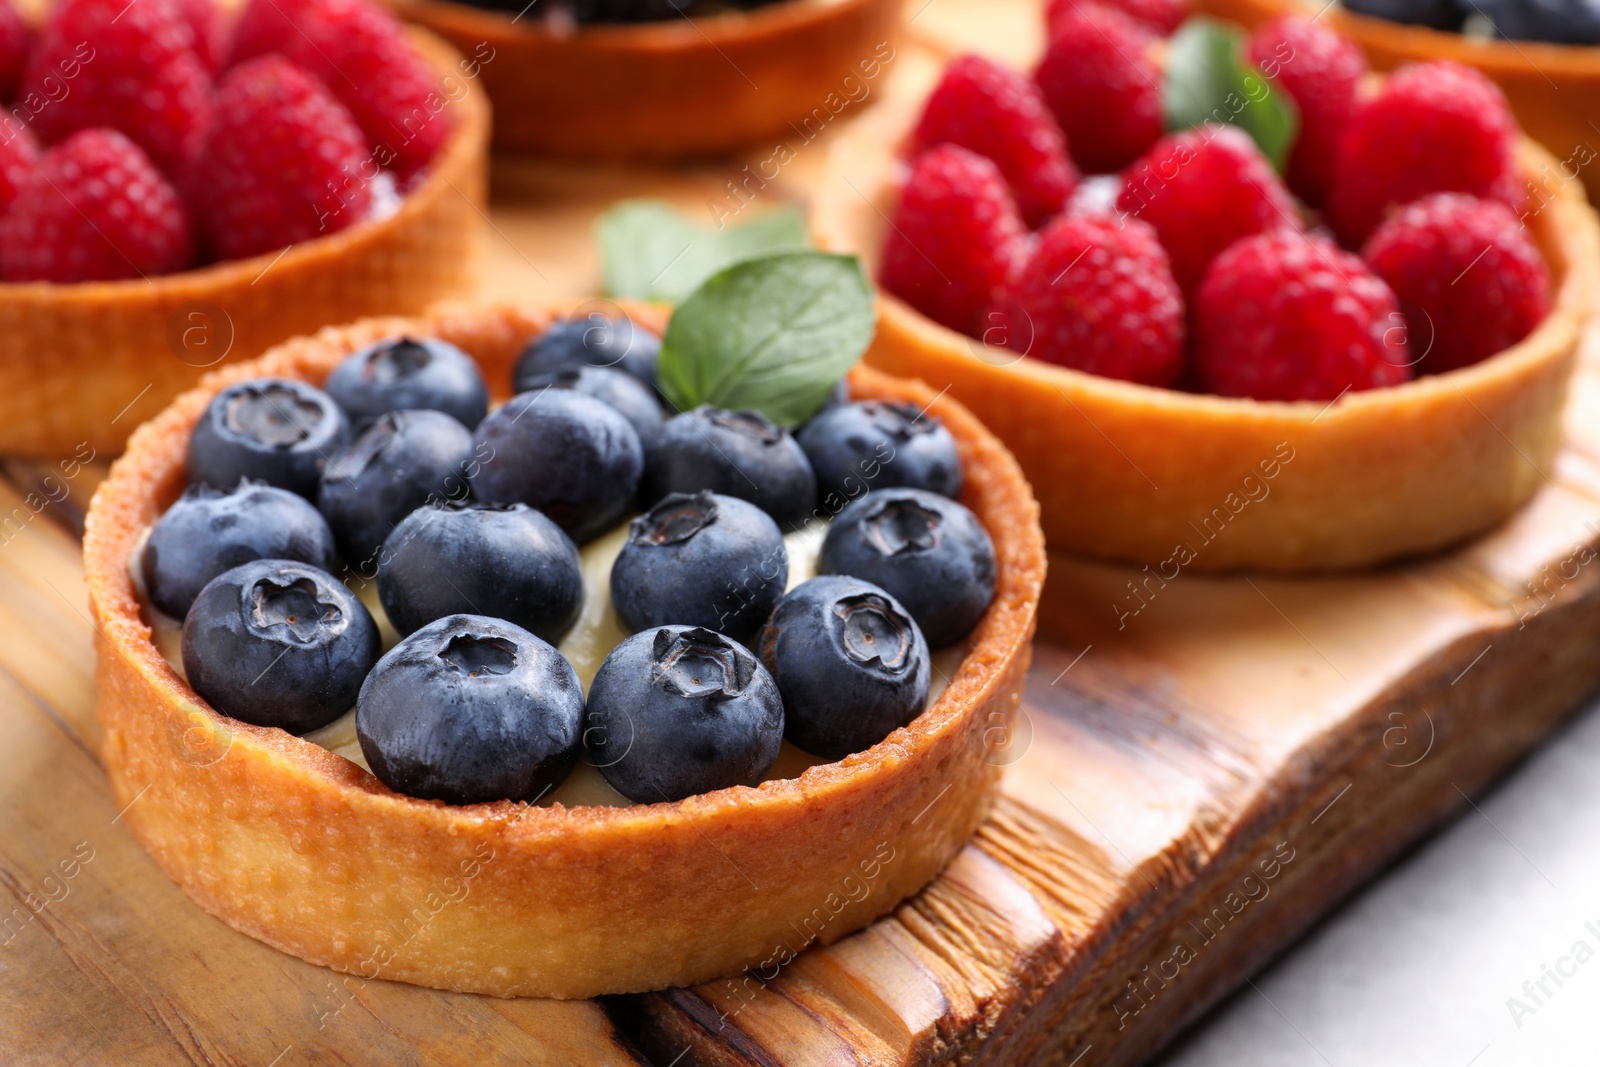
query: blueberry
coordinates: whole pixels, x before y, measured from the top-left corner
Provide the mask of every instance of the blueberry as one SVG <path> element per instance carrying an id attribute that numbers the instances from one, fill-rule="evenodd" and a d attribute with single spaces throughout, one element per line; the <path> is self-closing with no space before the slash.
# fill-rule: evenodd
<path id="1" fill-rule="evenodd" d="M 327 724 L 350 708 L 380 651 L 378 629 L 365 607 L 347 588 L 322 569 L 294 561 L 267 559 L 248 563 L 220 574 L 202 589 L 187 614 L 182 632 L 182 660 L 189 684 L 219 712 L 254 725 L 279 727 L 297 735 Z"/>
<path id="2" fill-rule="evenodd" d="M 631 506 L 643 468 L 643 453 L 637 432 L 624 416 L 613 407 L 584 394 L 564 389 L 519 394 L 483 421 L 473 435 L 478 465 L 470 480 L 475 496 L 492 503 L 526 503 L 544 512 L 581 544 L 610 529 Z"/>
<path id="3" fill-rule="evenodd" d="M 1345 0 L 1345 7 L 1358 13 L 1401 23 L 1427 26 L 1438 30 L 1455 31 L 1460 30 L 1469 6 L 1454 0 Z"/>
<path id="4" fill-rule="evenodd" d="M 847 379 L 839 379 L 816 414 L 819 414 L 850 403 L 850 392 Z"/>
<path id="5" fill-rule="evenodd" d="M 704 491 L 696 494 L 670 494 L 631 525 L 627 541 L 612 566 L 610 581 L 611 597 L 618 616 L 631 632 L 676 622 L 718 631 L 740 641 L 750 641 L 775 606 L 787 584 L 788 558 L 781 532 L 768 514 L 745 501 Z"/>
<path id="6" fill-rule="evenodd" d="M 519 380 L 576 366 L 615 368 L 624 371 L 654 389 L 657 385 L 657 366 L 661 346 L 660 339 L 626 317 L 613 318 L 594 310 L 583 317 L 560 320 L 526 345 L 516 365 L 514 379 Z"/>
<path id="7" fill-rule="evenodd" d="M 803 451 L 790 434 L 756 411 L 730 411 L 706 405 L 669 419 L 646 476 L 646 498 L 652 502 L 672 492 L 689 493 L 705 490 L 746 500 L 766 511 L 784 529 L 793 529 L 810 517 L 816 502 L 816 479 Z"/>
<path id="8" fill-rule="evenodd" d="M 913 405 L 865 401 L 826 409 L 799 430 L 797 439 L 816 473 L 819 493 L 826 505 L 831 499 L 838 508 L 867 489 L 902 486 L 926 489 L 950 497 L 959 495 L 965 477 L 953 436 L 938 418 L 927 415 Z"/>
<path id="9" fill-rule="evenodd" d="M 460 805 L 499 800 L 534 801 L 565 778 L 578 751 L 584 700 L 575 669 L 554 647 L 524 629 L 503 620 L 474 615 L 455 615 L 440 619 L 408 637 L 384 655 L 361 688 L 356 711 L 356 730 L 361 749 L 375 775 L 393 790 L 411 796 Z"/>
<path id="10" fill-rule="evenodd" d="M 518 376 L 512 386 L 516 394 L 552 388 L 570 389 L 597 399 L 616 409 L 632 424 L 639 436 L 644 453 L 648 457 L 659 440 L 665 423 L 664 413 L 653 392 L 637 379 L 621 371 L 609 368 L 576 366 L 553 372 Z"/>
<path id="11" fill-rule="evenodd" d="M 1498 37 L 1514 40 L 1528 40 L 1580 45 L 1600 44 L 1600 0 L 1485 0 L 1476 7 L 1467 9 L 1481 12 L 1493 26 Z"/>
<path id="12" fill-rule="evenodd" d="M 445 504 L 426 506 L 412 513 L 397 526 L 382 548 L 378 570 L 378 595 L 391 624 L 402 634 L 409 634 L 438 619 L 457 614 L 484 615 L 504 619 L 551 643 L 557 642 L 575 622 L 582 604 L 583 591 L 580 556 L 574 544 L 548 517 L 523 504 L 496 506 Z"/>
<path id="13" fill-rule="evenodd" d="M 340 363 L 328 377 L 323 387 L 358 425 L 393 410 L 428 409 L 447 413 L 470 429 L 482 421 L 488 410 L 488 391 L 475 361 L 456 346 L 436 339 L 402 337 L 383 340 L 363 348 Z"/>
<path id="14" fill-rule="evenodd" d="M 931 647 L 939 649 L 962 640 L 985 613 L 995 593 L 997 571 L 994 544 L 972 511 L 950 499 L 923 490 L 900 488 L 875 491 L 848 506 L 828 528 L 817 564 L 818 574 L 846 574 L 880 586 L 896 598 L 917 622 Z"/>
<path id="15" fill-rule="evenodd" d="M 330 571 L 339 565 L 332 529 L 303 496 L 247 479 L 228 491 L 205 485 L 191 485 L 156 522 L 139 555 L 139 571 L 152 604 L 175 619 L 183 618 L 206 583 L 224 571 L 260 559 L 291 559 Z"/>
<path id="16" fill-rule="evenodd" d="M 470 493 L 465 473 L 474 448 L 470 431 L 452 416 L 435 410 L 400 410 L 382 414 L 330 459 L 321 476 L 317 504 L 337 538 L 339 549 L 347 563 L 369 578 L 374 574 L 379 550 L 396 524 L 425 503 L 464 499 Z"/>
<path id="17" fill-rule="evenodd" d="M 309 497 L 315 496 L 318 478 L 326 460 L 346 443 L 350 430 L 345 414 L 327 393 L 296 379 L 262 378 L 234 384 L 216 394 L 191 433 L 187 458 L 188 481 L 226 488 L 234 486 L 243 478 L 250 478 Z"/>
<path id="18" fill-rule="evenodd" d="M 781 601 L 760 635 L 760 656 L 782 691 L 788 740 L 808 753 L 833 761 L 870 747 L 917 717 L 926 702 L 930 679 L 930 652 L 919 628 L 899 602 L 877 585 L 846 576 L 823 576 L 800 584 Z"/>
<path id="19" fill-rule="evenodd" d="M 772 677 L 750 651 L 727 636 L 702 628 L 673 625 L 640 632 L 618 645 L 605 660 L 591 683 L 585 719 L 584 740 L 603 775 L 616 790 L 635 802 L 670 801 L 730 786 L 758 784 L 779 754 L 784 730 L 784 705 Z"/>

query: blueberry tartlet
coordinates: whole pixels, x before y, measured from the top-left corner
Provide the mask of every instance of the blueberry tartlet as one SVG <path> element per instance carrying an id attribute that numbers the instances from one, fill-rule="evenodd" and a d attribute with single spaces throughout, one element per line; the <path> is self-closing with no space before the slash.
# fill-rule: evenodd
<path id="1" fill-rule="evenodd" d="M 479 73 L 497 112 L 493 136 L 496 146 L 565 156 L 616 159 L 680 159 L 781 144 L 782 160 L 877 91 L 894 67 L 904 0 L 538 0 L 533 4 L 486 0 L 470 5 L 452 0 L 389 0 L 396 12 L 480 60 Z"/>
<path id="2" fill-rule="evenodd" d="M 145 796 L 124 818 L 165 871 L 198 902 L 239 929 L 311 961 L 366 976 L 490 994 L 580 997 L 694 983 L 765 959 L 823 899 L 838 903 L 820 939 L 830 942 L 889 910 L 936 874 L 982 819 L 1000 775 L 985 746 L 1019 700 L 1045 562 L 1033 498 L 1009 454 L 962 408 L 923 386 L 855 368 L 844 406 L 923 413 L 897 484 L 844 496 L 808 488 L 811 516 L 770 514 L 754 486 L 729 486 L 713 464 L 684 464 L 651 489 L 635 422 L 594 394 L 550 379 L 572 368 L 517 369 L 564 322 L 556 312 L 460 306 L 421 320 L 369 320 L 294 341 L 207 381 L 139 431 L 93 502 L 86 540 L 107 763 L 118 797 Z M 423 345 L 466 355 L 493 398 L 473 430 L 445 411 L 460 388 L 420 389 L 389 410 L 342 408 L 346 369 L 389 345 Z M 469 880 L 471 905 L 442 907 L 404 944 L 392 932 L 446 880 Z M 282 454 L 315 437 L 327 456 L 312 480 Z M 221 424 L 236 438 L 195 464 L 189 441 Z M 751 441 L 786 440 L 815 483 L 808 455 L 788 429 L 765 422 Z M 411 422 L 453 421 L 462 431 L 437 448 L 434 430 L 404 440 Z M 660 312 L 630 308 L 631 326 L 661 336 Z M 821 427 L 801 427 L 814 449 L 847 454 Z M 294 403 L 270 419 L 249 399 L 263 393 Z M 869 888 L 848 901 L 833 890 L 851 876 Z M 216 469 L 239 481 L 221 489 L 196 477 Z M 360 491 L 329 494 L 341 475 Z"/>

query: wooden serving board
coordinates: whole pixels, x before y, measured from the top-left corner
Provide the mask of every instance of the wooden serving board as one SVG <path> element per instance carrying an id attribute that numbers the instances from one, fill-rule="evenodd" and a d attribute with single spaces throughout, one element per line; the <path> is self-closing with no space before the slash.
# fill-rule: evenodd
<path id="1" fill-rule="evenodd" d="M 115 1064 L 420 1064 L 887 1065 L 943 1063 L 1095 1065 L 1137 1063 L 1238 984 L 1326 910 L 1518 758 L 1600 681 L 1600 334 L 1586 348 L 1569 415 L 1569 443 L 1533 504 L 1491 537 L 1445 557 L 1359 576 L 1311 581 L 1183 576 L 1162 586 L 1129 569 L 1054 557 L 1020 727 L 996 740 L 995 758 L 1009 765 L 994 816 L 934 885 L 864 932 L 802 955 L 779 971 L 604 1002 L 500 1000 L 348 978 L 301 962 L 236 933 L 195 906 L 161 875 L 123 827 L 100 764 L 93 706 L 91 634 L 77 541 L 83 511 L 104 464 L 7 465 L 0 481 L 0 1062 Z M 672 171 L 500 161 L 487 294 L 513 298 L 593 290 L 592 217 L 620 195 L 659 195 L 704 212 L 745 174 L 742 160 Z M 914 1 L 912 26 L 882 92 L 916 91 L 951 41 L 1025 53 L 1032 5 L 963 0 Z M 821 165 L 820 139 L 760 193 L 799 199 Z"/>

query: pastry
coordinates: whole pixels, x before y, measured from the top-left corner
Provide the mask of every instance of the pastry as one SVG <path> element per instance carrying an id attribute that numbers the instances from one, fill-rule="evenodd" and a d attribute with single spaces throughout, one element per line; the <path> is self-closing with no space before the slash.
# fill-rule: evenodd
<path id="1" fill-rule="evenodd" d="M 467 352 L 493 384 L 563 362 L 556 310 L 461 305 L 418 319 L 373 319 L 288 342 L 255 362 L 219 370 L 136 433 L 92 504 L 84 546 L 98 643 L 99 714 L 108 769 L 127 823 L 165 872 L 200 904 L 253 937 L 353 975 L 501 995 L 580 997 L 690 983 L 745 968 L 780 968 L 810 941 L 833 941 L 882 914 L 926 883 L 972 833 L 991 801 L 1000 770 L 985 759 L 988 743 L 1017 708 L 1045 563 L 1035 504 L 1010 455 L 963 408 L 924 386 L 858 367 L 848 378 L 851 396 L 913 405 L 949 427 L 965 474 L 961 498 L 993 540 L 993 601 L 946 662 L 948 685 L 906 727 L 833 763 L 786 754 L 758 787 L 739 785 L 668 802 L 628 804 L 604 789 L 575 797 L 577 771 L 543 804 L 426 800 L 393 791 L 357 763 L 367 751 L 388 758 L 383 714 L 368 717 L 363 738 L 299 735 L 218 716 L 187 684 L 159 645 L 134 578 L 146 531 L 183 492 L 190 432 L 221 390 L 271 378 L 287 404 L 302 383 L 324 383 L 341 398 L 362 395 L 327 375 L 357 350 L 399 337 L 436 339 Z M 803 653 L 756 644 L 786 707 L 805 704 L 791 680 L 815 676 Z M 589 538 L 588 517 L 610 508 L 608 491 L 597 490 L 548 510 L 577 541 Z M 620 696 L 590 700 L 591 713 L 615 707 L 631 681 L 626 640 L 593 678 Z M 629 577 L 645 626 L 654 601 L 681 594 Z M 480 422 L 474 440 L 497 439 L 527 399 Z M 602 654 L 569 644 L 592 623 L 580 618 L 561 647 L 588 671 Z M 616 411 L 606 433 L 636 451 L 640 437 Z M 659 332 L 662 313 L 637 306 L 626 310 L 636 329 Z M 303 418 L 339 437 L 339 416 L 310 404 Z M 290 479 L 293 464 L 268 471 L 233 444 L 240 468 Z M 291 532 L 316 523 L 303 510 L 275 502 Z M 412 684 L 398 666 L 367 682 L 375 690 Z M 692 511 L 715 497 L 703 489 L 667 500 Z M 615 551 L 625 538 L 601 533 L 585 550 L 584 568 L 601 545 Z M 340 645 L 362 663 L 373 653 L 359 632 Z M 637 452 L 613 469 L 626 484 L 638 484 Z M 305 541 L 305 555 L 325 559 L 332 532 Z M 605 406 L 574 389 L 560 410 Z M 263 562 L 246 566 L 299 567 L 315 586 L 316 564 Z M 406 642 L 425 642 L 447 619 L 419 627 Z M 563 628 L 555 610 L 522 626 Z M 532 631 L 513 625 L 507 640 L 532 641 Z M 557 338 L 521 358 L 531 338 Z M 558 552 L 533 570 L 565 567 Z M 927 622 L 951 625 L 935 604 Z M 239 567 L 212 583 L 238 582 Z"/>
<path id="2" fill-rule="evenodd" d="M 1320 189 L 1289 161 L 1289 185 L 1302 197 L 1316 197 L 1350 252 L 1333 245 L 1239 129 L 1208 124 L 1162 138 L 1158 128 L 1110 141 L 1097 113 L 1052 120 L 1099 91 L 1092 80 L 1140 63 L 1158 77 L 1160 48 L 1130 17 L 1062 8 L 1035 83 L 980 60 L 957 60 L 928 104 L 886 107 L 836 144 L 812 225 L 822 247 L 862 253 L 875 273 L 924 308 L 885 291 L 868 363 L 949 390 L 1007 441 L 1037 490 L 1051 546 L 1146 565 L 1151 590 L 1189 570 L 1315 571 L 1363 567 L 1456 544 L 1500 522 L 1546 482 L 1560 436 L 1567 382 L 1600 269 L 1593 215 L 1577 182 L 1545 182 L 1554 162 L 1543 149 L 1518 137 L 1491 85 L 1462 68 L 1420 68 L 1359 90 L 1364 124 L 1349 180 Z M 1418 112 L 1405 94 L 1430 79 L 1485 105 L 1441 137 L 1429 160 L 1399 164 L 1366 145 Z M 1470 214 L 1473 233 L 1493 233 L 1440 281 L 1445 259 L 1418 257 L 1422 231 L 1451 233 Z M 1316 151 L 1330 118 L 1308 106 L 1302 150 Z M 1125 33 L 1136 49 L 1094 52 L 1102 30 Z M 1022 191 L 1026 190 L 1050 221 L 1031 235 Z M 1468 291 L 1503 294 L 1458 304 L 1445 322 L 1446 295 Z M 1320 68 L 1332 79 L 1342 58 L 1324 52 Z M 1094 161 L 1078 159 L 1075 137 L 1090 144 Z M 1090 175 L 1104 166 L 1126 167 L 1119 176 Z M 978 108 L 1005 117 L 979 125 Z M 1296 323 L 1320 323 L 1296 341 Z M 1495 336 L 1503 352 L 1480 349 Z"/>
<path id="3" fill-rule="evenodd" d="M 560 28 L 514 11 L 488 11 L 445 0 L 391 0 L 400 15 L 447 39 L 481 66 L 481 77 L 497 110 L 494 138 L 496 146 L 564 156 L 619 159 L 678 159 L 753 147 L 766 153 L 742 181 L 749 196 L 774 179 L 806 144 L 878 93 L 895 60 L 902 0 L 787 0 L 747 12 L 731 11 L 694 19 Z"/>
<path id="4" fill-rule="evenodd" d="M 489 115 L 486 96 L 451 48 L 422 30 L 405 31 L 380 9 L 350 4 L 347 12 L 372 12 L 379 22 L 343 62 L 385 70 L 404 83 L 398 63 L 409 62 L 412 91 L 437 92 L 438 112 L 400 149 L 369 133 L 401 96 L 344 101 L 279 55 L 257 55 L 267 34 L 252 29 L 247 7 L 232 43 L 238 63 L 226 66 L 225 44 L 205 53 L 163 28 L 182 16 L 165 0 L 117 22 L 118 5 L 71 0 L 35 35 L 29 77 L 71 77 L 72 94 L 7 132 L 6 147 L 27 157 L 10 176 L 27 172 L 38 142 L 56 142 L 38 163 L 43 175 L 18 187 L 4 227 L 0 291 L 0 451 L 54 460 L 83 448 L 114 455 L 135 426 L 221 361 L 249 358 L 282 339 L 352 315 L 417 312 L 436 299 L 469 292 L 480 253 Z M 156 188 L 140 210 L 165 212 L 112 235 L 109 220 L 125 217 L 117 205 L 95 206 L 60 180 L 60 166 L 85 174 L 90 165 L 102 167 L 111 189 Z M 126 92 L 101 75 L 177 84 L 183 93 L 183 119 L 130 112 Z M 295 170 L 283 138 L 271 146 L 272 124 L 250 108 L 273 108 L 284 133 L 297 121 L 322 139 L 327 174 Z M 284 219 L 280 185 L 292 171 L 310 184 L 293 192 L 302 218 Z M 96 62 L 78 62 L 69 48 L 80 29 L 97 50 Z M 158 63 L 139 48 L 155 38 L 170 46 Z M 18 113 L 42 96 L 23 81 Z"/>

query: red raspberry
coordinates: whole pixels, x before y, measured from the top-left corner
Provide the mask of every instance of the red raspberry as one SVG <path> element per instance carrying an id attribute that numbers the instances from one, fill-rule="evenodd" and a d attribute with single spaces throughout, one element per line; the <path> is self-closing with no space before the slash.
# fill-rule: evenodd
<path id="1" fill-rule="evenodd" d="M 1103 0 L 1105 5 L 1119 10 L 1157 35 L 1164 37 L 1174 32 L 1187 16 L 1187 10 L 1182 0 Z M 1049 0 L 1046 6 L 1045 24 L 1048 28 L 1048 36 L 1054 39 L 1056 23 L 1079 5 L 1083 0 Z"/>
<path id="2" fill-rule="evenodd" d="M 319 78 L 353 115 L 382 165 L 394 169 L 404 181 L 412 177 L 433 158 L 449 136 L 452 124 L 438 75 L 415 49 L 398 19 L 386 8 L 366 0 L 296 0 L 286 5 L 280 0 L 251 0 L 241 17 L 235 43 L 234 61 L 278 50 L 303 69 Z"/>
<path id="3" fill-rule="evenodd" d="M 0 0 L 0 100 L 11 101 L 16 99 L 29 45 L 30 34 L 27 26 L 12 3 L 7 0 Z"/>
<path id="4" fill-rule="evenodd" d="M 241 8 L 234 24 L 226 66 L 235 66 L 260 55 L 285 52 L 292 38 L 299 36 L 301 32 L 295 27 L 306 25 L 318 5 L 318 0 L 251 0 Z"/>
<path id="5" fill-rule="evenodd" d="M 1192 293 L 1212 259 L 1240 237 L 1276 228 L 1300 229 L 1301 222 L 1297 206 L 1251 138 L 1237 127 L 1208 124 L 1165 137 L 1125 173 L 1125 183 L 1118 198 L 1118 209 L 1153 224 L 1171 259 L 1173 272 L 1185 293 Z"/>
<path id="6" fill-rule="evenodd" d="M 991 160 L 956 145 L 942 145 L 918 157 L 906 184 L 883 250 L 882 286 L 937 322 L 975 337 L 982 312 L 1020 257 L 1027 232 L 999 170 Z"/>
<path id="7" fill-rule="evenodd" d="M 10 132 L 0 126 L 0 216 L 8 209 L 21 185 L 40 157 L 40 150 L 36 140 L 28 128 L 20 125 Z"/>
<path id="8" fill-rule="evenodd" d="M 137 145 L 118 131 L 99 128 L 77 132 L 45 154 L 22 181 L 9 211 L 0 220 L 0 275 L 8 282 L 45 281 L 60 283 L 126 279 L 183 270 L 191 261 L 190 231 L 178 194 Z"/>
<path id="9" fill-rule="evenodd" d="M 1358 84 L 1369 68 L 1356 44 L 1330 28 L 1302 16 L 1286 15 L 1260 26 L 1248 41 L 1248 58 L 1293 99 L 1300 112 L 1300 131 L 1289 158 L 1286 179 L 1289 187 L 1310 204 L 1321 205 L 1329 188 L 1338 141 L 1355 106 Z"/>
<path id="10" fill-rule="evenodd" d="M 1149 148 L 1163 132 L 1161 73 L 1146 52 L 1152 39 L 1148 31 L 1119 11 L 1088 2 L 1070 5 L 1053 24 L 1050 44 L 1034 75 L 1065 134 L 1072 159 L 1087 172 L 1098 173 L 1117 171 Z"/>
<path id="11" fill-rule="evenodd" d="M 216 0 L 176 0 L 176 5 L 183 19 L 187 22 L 195 36 L 196 48 L 208 71 L 214 75 L 220 72 L 226 60 L 229 46 L 229 26 Z"/>
<path id="12" fill-rule="evenodd" d="M 1003 290 L 986 318 L 986 341 L 1019 350 L 1036 358 L 1096 375 L 1158 386 L 1172 386 L 1183 371 L 1184 306 L 1181 295 L 1153 227 L 1133 219 L 1122 225 L 1105 218 L 1063 216 L 1042 230 L 1037 249 Z"/>
<path id="13" fill-rule="evenodd" d="M 1067 155 L 1064 137 L 1036 85 L 1015 71 L 977 55 L 964 55 L 951 62 L 927 102 L 914 136 L 914 152 L 919 153 L 943 143 L 956 144 L 994 160 L 1010 185 L 1027 223 L 1037 226 L 1060 211 L 1076 185 L 1078 173 Z"/>
<path id="14" fill-rule="evenodd" d="M 339 230 L 366 218 L 371 208 L 370 157 L 361 133 L 347 110 L 316 80 L 279 55 L 258 58 L 231 70 L 218 86 L 216 117 L 190 168 L 191 202 L 214 253 L 224 259 L 244 258 Z"/>
<path id="15" fill-rule="evenodd" d="M 194 33 L 173 0 L 63 0 L 45 23 L 27 60 L 21 91 L 24 96 L 33 91 L 51 100 L 34 118 L 35 132 L 48 143 L 78 130 L 98 126 L 112 126 L 133 140 L 168 174 L 174 173 L 200 136 L 211 108 L 212 81 L 197 48 Z M 63 81 L 71 87 L 63 96 L 59 87 Z"/>
<path id="16" fill-rule="evenodd" d="M 1400 384 L 1412 376 L 1397 299 L 1389 287 L 1357 258 L 1324 239 L 1276 230 L 1237 241 L 1213 261 L 1193 300 L 1193 357 L 1200 387 L 1216 394 L 1265 400 L 1331 400 L 1345 392 Z"/>
<path id="17" fill-rule="evenodd" d="M 1473 364 L 1522 340 L 1551 311 L 1552 279 L 1543 257 L 1514 214 L 1500 202 L 1444 192 L 1424 198 L 1398 209 L 1373 231 L 1362 253 L 1369 265 L 1397 294 L 1416 345 L 1426 350 L 1418 365 L 1425 372 L 1442 372 Z"/>
<path id="18" fill-rule="evenodd" d="M 1433 192 L 1460 192 L 1500 200 L 1519 213 L 1526 203 L 1526 186 L 1515 159 L 1519 128 L 1500 89 L 1481 73 L 1451 61 L 1438 61 L 1400 67 L 1373 97 L 1357 104 L 1339 143 L 1327 210 L 1335 230 L 1346 245 L 1359 246 L 1391 206 L 1407 203 Z"/>

